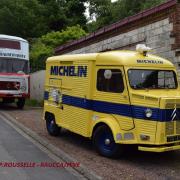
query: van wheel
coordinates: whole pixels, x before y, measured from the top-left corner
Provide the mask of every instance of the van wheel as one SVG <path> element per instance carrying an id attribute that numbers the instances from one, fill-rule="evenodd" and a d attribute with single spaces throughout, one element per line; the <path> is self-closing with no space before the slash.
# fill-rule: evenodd
<path id="1" fill-rule="evenodd" d="M 23 109 L 23 108 L 25 104 L 25 99 L 23 98 L 19 98 L 16 104 L 19 109 Z"/>
<path id="2" fill-rule="evenodd" d="M 57 125 L 53 116 L 48 116 L 48 118 L 46 120 L 46 127 L 49 134 L 53 136 L 58 136 L 60 134 L 60 130 L 61 128 L 57 126 Z"/>
<path id="3" fill-rule="evenodd" d="M 105 125 L 101 125 L 103 126 L 99 126 L 95 131 L 93 137 L 93 143 L 97 152 L 101 155 L 107 157 L 113 158 L 114 157 L 118 157 L 121 153 L 122 155 L 122 148 L 120 148 L 120 145 L 115 143 L 112 132 L 111 131 L 109 127 Z"/>

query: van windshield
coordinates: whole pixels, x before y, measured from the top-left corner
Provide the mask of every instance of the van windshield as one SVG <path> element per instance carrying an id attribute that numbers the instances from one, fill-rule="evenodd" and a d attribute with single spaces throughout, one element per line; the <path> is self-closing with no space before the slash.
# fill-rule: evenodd
<path id="1" fill-rule="evenodd" d="M 177 81 L 175 72 L 170 70 L 155 70 L 137 69 L 129 69 L 128 72 L 129 81 L 131 88 L 136 89 L 176 89 L 177 87 Z"/>

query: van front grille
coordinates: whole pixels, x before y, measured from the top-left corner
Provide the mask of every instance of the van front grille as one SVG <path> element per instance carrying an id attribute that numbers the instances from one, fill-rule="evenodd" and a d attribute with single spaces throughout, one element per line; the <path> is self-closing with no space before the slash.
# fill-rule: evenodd
<path id="1" fill-rule="evenodd" d="M 167 109 L 169 109 L 180 108 L 180 103 L 167 103 L 165 107 Z"/>
<path id="2" fill-rule="evenodd" d="M 176 121 L 176 134 L 180 134 L 180 121 Z"/>
<path id="3" fill-rule="evenodd" d="M 169 135 L 173 135 L 174 133 L 174 122 L 166 122 L 166 129 L 165 130 L 166 136 Z"/>
<path id="4" fill-rule="evenodd" d="M 180 138 L 180 99 L 168 99 L 166 100 L 165 109 L 165 117 L 166 121 L 165 126 L 165 134 L 167 137 L 167 142 L 169 142 L 178 141 Z"/>
<path id="5" fill-rule="evenodd" d="M 20 82 L 13 81 L 15 82 L 11 81 L 0 81 L 0 90 L 16 90 L 16 91 L 20 89 Z"/>

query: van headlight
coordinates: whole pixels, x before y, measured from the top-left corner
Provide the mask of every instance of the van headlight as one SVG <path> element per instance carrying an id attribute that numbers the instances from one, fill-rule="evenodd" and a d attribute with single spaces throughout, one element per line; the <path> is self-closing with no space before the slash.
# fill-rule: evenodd
<path id="1" fill-rule="evenodd" d="M 152 110 L 148 108 L 148 109 L 145 110 L 145 115 L 148 119 L 149 118 L 152 116 Z"/>

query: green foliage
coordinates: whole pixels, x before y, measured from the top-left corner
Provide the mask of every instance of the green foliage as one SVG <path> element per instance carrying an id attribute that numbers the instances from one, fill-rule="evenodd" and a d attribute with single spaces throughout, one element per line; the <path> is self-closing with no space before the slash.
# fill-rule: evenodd
<path id="1" fill-rule="evenodd" d="M 53 53 L 53 49 L 52 47 L 45 44 L 41 41 L 41 38 L 38 38 L 32 45 L 32 46 L 30 50 L 30 61 L 31 71 L 33 71 L 33 72 L 38 70 L 45 69 L 45 61 L 47 57 L 52 55 Z"/>
<path id="2" fill-rule="evenodd" d="M 166 2 L 166 0 L 155 0 L 147 1 L 147 0 L 143 3 L 141 3 L 141 8 L 142 10 L 150 8 L 162 3 Z"/>
<path id="3" fill-rule="evenodd" d="M 65 30 L 54 32 L 48 33 L 45 35 L 41 37 L 41 41 L 45 44 L 54 48 L 57 46 L 58 46 L 65 43 L 66 42 L 71 41 L 69 40 L 74 40 L 83 36 L 86 35 L 85 31 L 78 25 L 74 26 L 65 28 L 67 29 Z"/>
<path id="4" fill-rule="evenodd" d="M 80 24 L 84 28 L 87 20 L 84 14 L 85 10 L 84 2 L 86 2 L 86 0 L 44 0 L 37 0 L 42 4 L 43 4 L 45 9 L 45 13 L 46 21 L 50 30 L 58 31 L 63 29 L 67 27 L 68 26 L 73 26 L 77 24 Z"/>
<path id="5" fill-rule="evenodd" d="M 38 101 L 34 99 L 26 99 L 25 105 L 31 107 L 43 107 L 43 101 Z"/>
<path id="6" fill-rule="evenodd" d="M 40 4 L 35 0 L 30 0 L 32 1 L 26 0 L 1 0 L 0 3 L 0 33 L 4 34 L 13 35 L 14 35 L 27 38 L 32 37 L 37 37 L 40 35 L 44 34 L 48 29 L 48 28 L 45 22 L 45 17 L 40 16 L 43 12 L 43 6 Z"/>
<path id="7" fill-rule="evenodd" d="M 66 28 L 68 26 L 73 26 L 79 23 L 84 29 L 86 25 L 86 18 L 84 14 L 85 9 L 84 2 L 87 0 L 28 0 L 0 0 L 0 33 L 3 34 L 14 35 L 22 37 L 26 39 L 32 38 L 39 37 L 51 31 L 59 31 Z"/>
<path id="8" fill-rule="evenodd" d="M 86 35 L 86 33 L 79 25 L 75 25 L 77 26 L 67 27 L 65 30 L 48 33 L 35 40 L 32 44 L 30 52 L 30 59 L 31 67 L 31 71 L 36 71 L 41 69 L 45 69 L 45 61 L 47 58 L 48 57 L 53 55 L 54 53 L 54 48 L 63 44 L 69 41 L 74 40 Z"/>
<path id="9" fill-rule="evenodd" d="M 96 21 L 91 23 L 88 23 L 87 27 L 90 32 L 95 31 L 95 30 L 104 26 L 118 21 L 119 20 L 124 18 L 135 14 L 141 11 L 146 9 L 157 5 L 166 1 L 167 0 L 150 0 L 152 1 L 146 0 L 119 0 L 113 3 L 111 3 L 111 0 L 89 0 L 90 5 L 89 10 L 90 8 L 90 15 L 93 16 L 95 15 L 96 19 Z"/>

